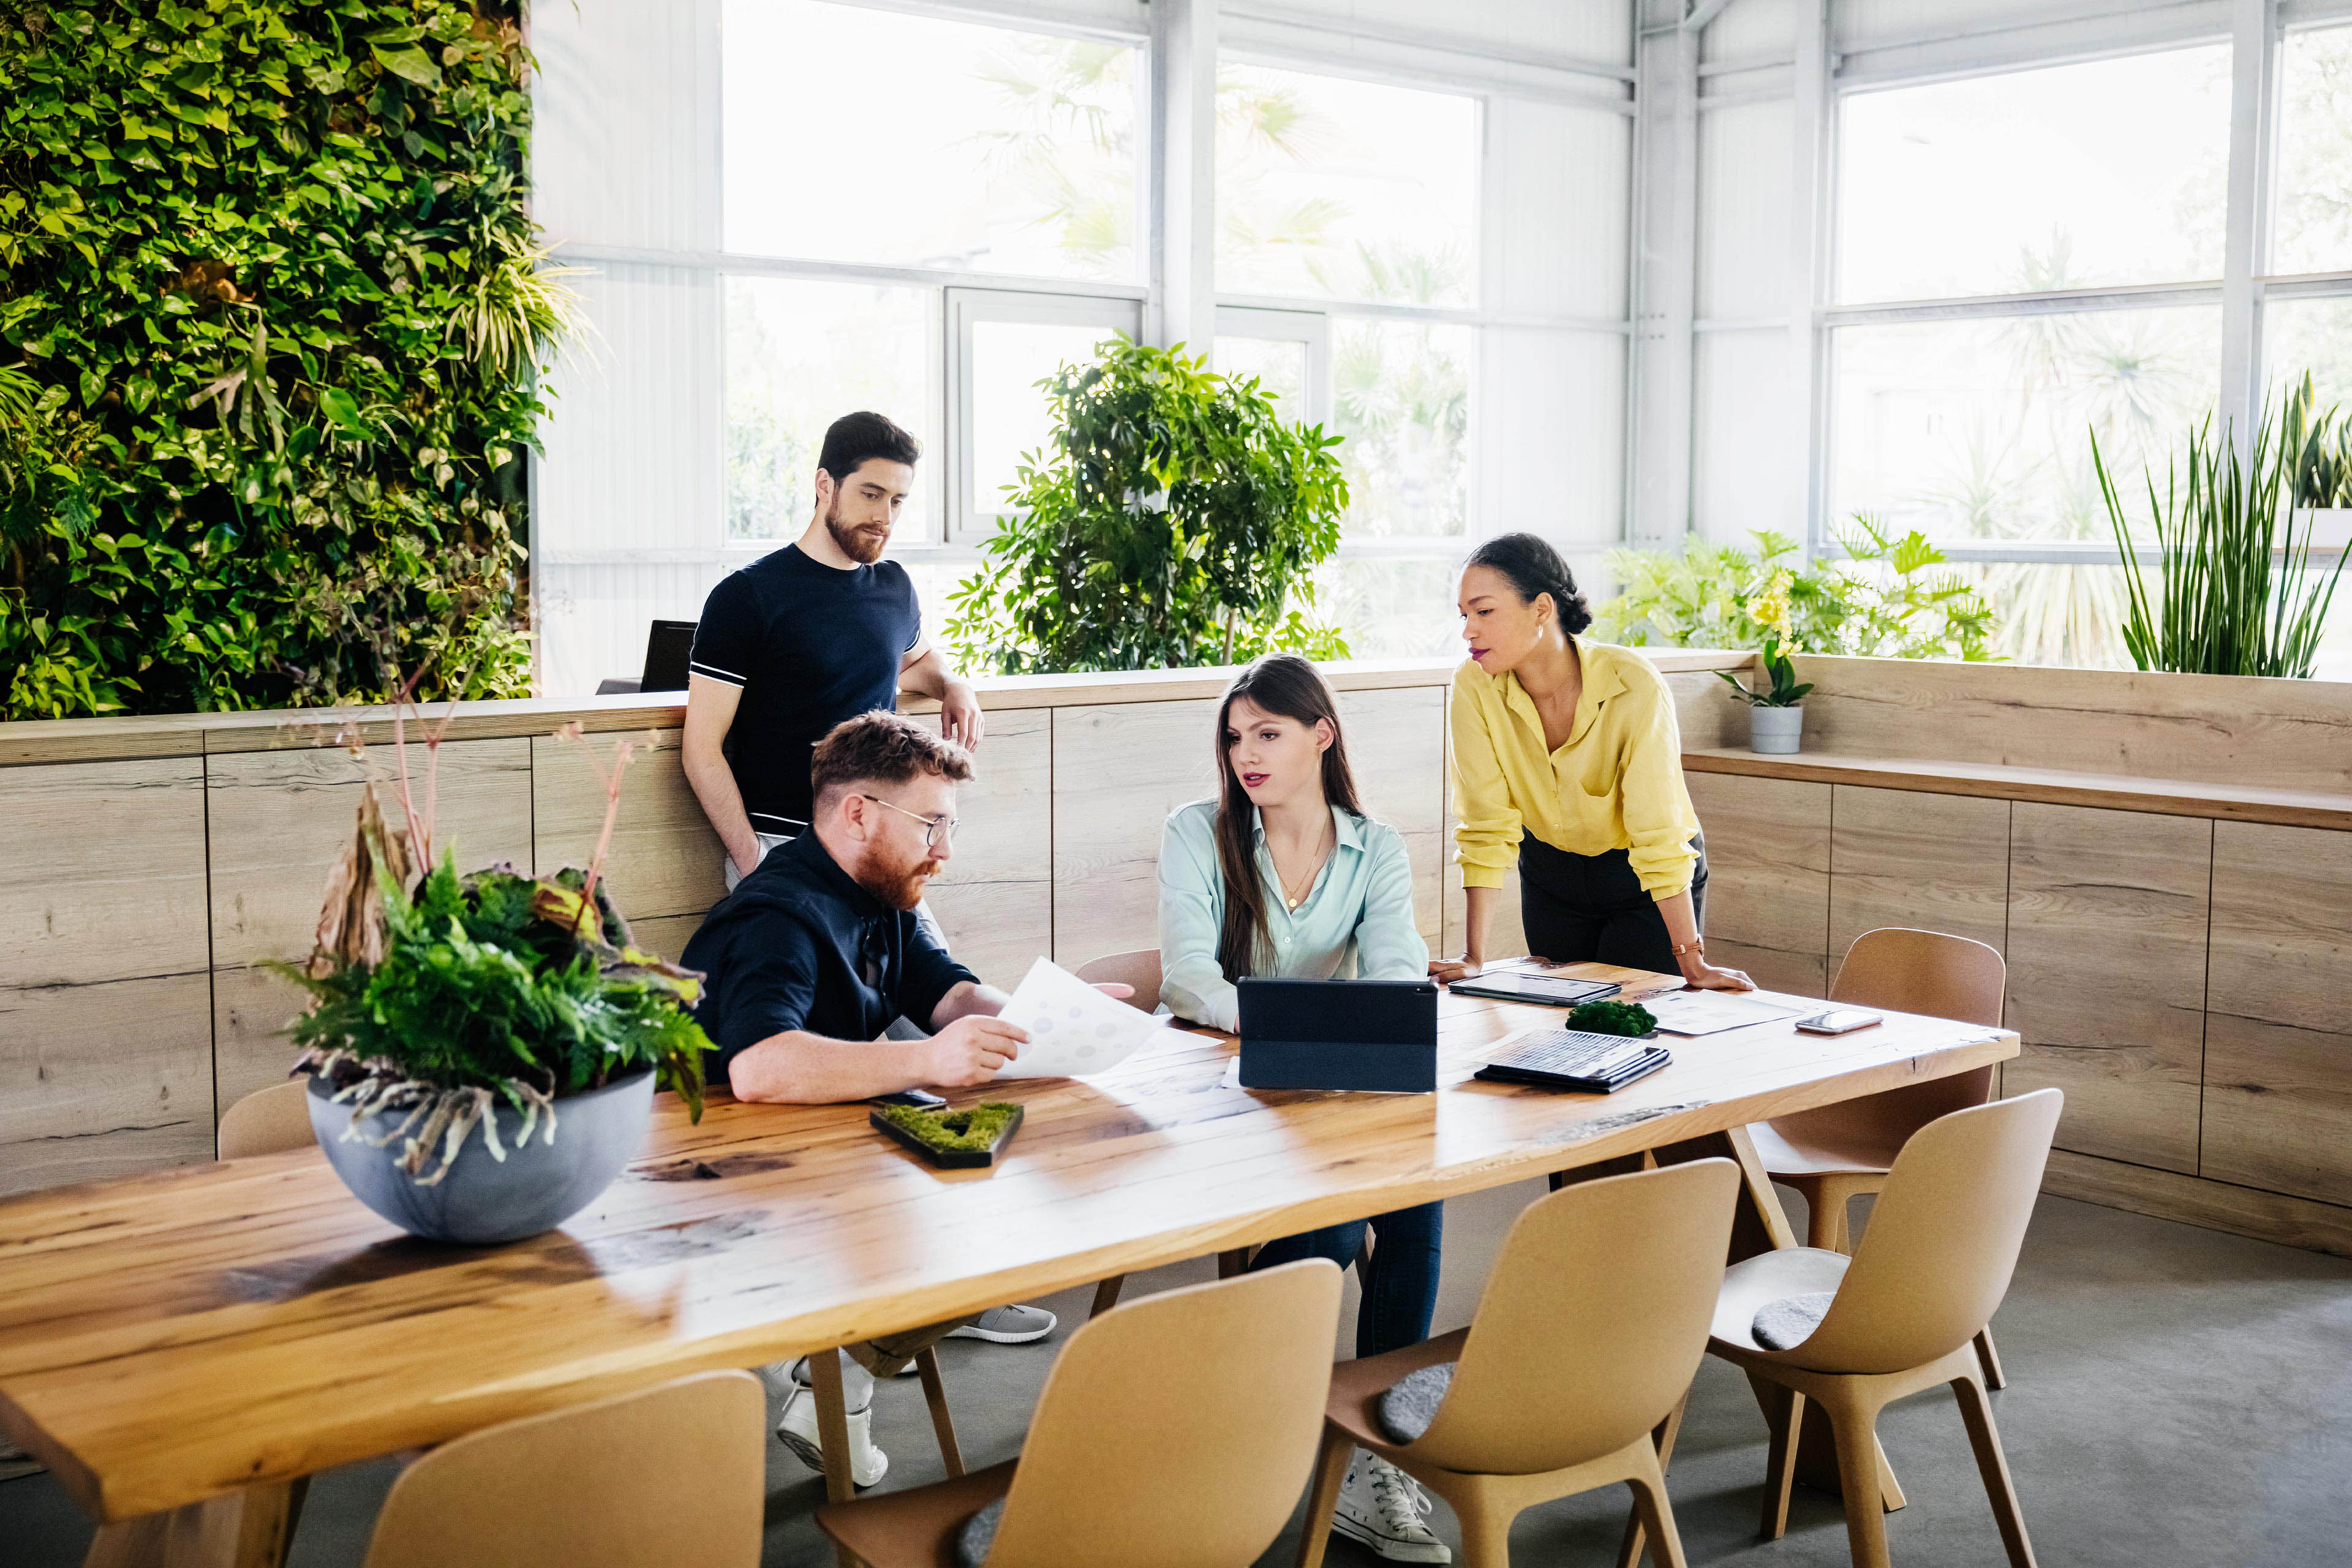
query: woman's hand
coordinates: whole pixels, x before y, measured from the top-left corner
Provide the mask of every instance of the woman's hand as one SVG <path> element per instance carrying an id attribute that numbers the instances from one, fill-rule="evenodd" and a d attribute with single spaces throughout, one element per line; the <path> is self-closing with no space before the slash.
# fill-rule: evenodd
<path id="1" fill-rule="evenodd" d="M 1738 970 L 1710 965 L 1700 956 L 1691 955 L 1685 958 L 1682 970 L 1687 989 L 1701 990 L 1745 991 L 1756 989 L 1755 984 L 1748 974 Z"/>
<path id="2" fill-rule="evenodd" d="M 1428 962 L 1427 972 L 1431 980 L 1442 984 L 1449 984 L 1457 980 L 1476 976 L 1482 970 L 1482 963 L 1465 956 L 1459 960 L 1433 959 Z"/>

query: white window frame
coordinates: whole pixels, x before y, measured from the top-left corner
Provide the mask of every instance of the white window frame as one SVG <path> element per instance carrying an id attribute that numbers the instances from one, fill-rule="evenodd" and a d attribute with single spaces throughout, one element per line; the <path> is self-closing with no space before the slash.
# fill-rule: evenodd
<path id="1" fill-rule="evenodd" d="M 1329 316 L 1315 310 L 1219 305 L 1215 311 L 1215 337 L 1276 342 L 1297 342 L 1306 349 L 1302 395 L 1306 422 L 1311 425 L 1328 426 L 1330 421 Z M 1215 362 L 1213 341 L 1208 350 L 1212 370 L 1223 370 Z"/>
<path id="2" fill-rule="evenodd" d="M 947 545 L 977 551 L 993 532 L 1002 511 L 973 492 L 973 327 L 981 321 L 1094 326 L 1139 339 L 1143 309 L 1141 299 L 1103 298 L 1011 289 L 950 288 L 945 291 L 946 389 L 950 405 L 941 425 L 947 439 Z"/>

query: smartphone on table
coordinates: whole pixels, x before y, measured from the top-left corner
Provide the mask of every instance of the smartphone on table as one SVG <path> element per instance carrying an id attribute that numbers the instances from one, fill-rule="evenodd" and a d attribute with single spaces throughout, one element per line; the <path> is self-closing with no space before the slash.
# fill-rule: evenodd
<path id="1" fill-rule="evenodd" d="M 1794 1027 L 1801 1032 L 1825 1036 L 1844 1034 L 1877 1025 L 1882 1021 L 1882 1015 L 1860 1008 L 1832 1008 L 1794 1019 Z"/>

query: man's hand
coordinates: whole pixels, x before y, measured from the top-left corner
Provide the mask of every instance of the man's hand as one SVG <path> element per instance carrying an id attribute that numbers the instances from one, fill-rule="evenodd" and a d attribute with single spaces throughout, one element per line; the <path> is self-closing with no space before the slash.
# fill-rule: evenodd
<path id="1" fill-rule="evenodd" d="M 927 1041 L 922 1058 L 923 1082 L 936 1087 L 955 1088 L 976 1086 L 991 1080 L 1003 1067 L 1016 1058 L 1028 1037 L 1024 1029 L 995 1016 L 970 1013 L 955 1019 Z"/>
<path id="2" fill-rule="evenodd" d="M 940 718 L 941 732 L 945 738 L 970 750 L 977 750 L 984 731 L 984 720 L 977 695 L 969 682 L 950 678 L 946 683 L 941 700 Z"/>

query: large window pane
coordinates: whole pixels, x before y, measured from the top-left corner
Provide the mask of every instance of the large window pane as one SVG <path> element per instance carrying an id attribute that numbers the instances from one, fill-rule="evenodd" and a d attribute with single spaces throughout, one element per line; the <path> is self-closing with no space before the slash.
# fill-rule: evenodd
<path id="1" fill-rule="evenodd" d="M 2272 272 L 2284 274 L 2352 268 L 2352 26 L 2288 34 L 2280 58 L 2281 119 Z"/>
<path id="2" fill-rule="evenodd" d="M 1476 302 L 1479 104 L 1470 97 L 1253 66 L 1227 65 L 1218 73 L 1216 286 L 1223 292 L 1469 306 Z"/>
<path id="3" fill-rule="evenodd" d="M 1461 657 L 1464 648 L 1455 598 L 1461 560 L 1456 554 L 1343 559 L 1328 563 L 1318 575 L 1318 609 L 1344 631 L 1352 657 L 1360 658 Z"/>
<path id="4" fill-rule="evenodd" d="M 1351 534 L 1377 536 L 1445 536 L 1464 533 L 1467 516 L 1467 424 L 1474 340 L 1472 328 L 1389 320 L 1340 319 L 1332 323 L 1333 432 L 1345 438 L 1339 454 L 1351 491 L 1346 527 Z"/>
<path id="5" fill-rule="evenodd" d="M 807 0 L 728 0 L 724 13 L 724 245 L 739 253 L 1087 279 L 1129 279 L 1137 274 L 1137 139 L 1140 75 L 1139 48 Z"/>
<path id="6" fill-rule="evenodd" d="M 2313 377 L 2318 406 L 2340 405 L 2352 412 L 2352 299 L 2276 300 L 2263 304 L 2263 373 L 2273 397 L 2298 383 L 2307 371 Z"/>
<path id="7" fill-rule="evenodd" d="M 1053 426 L 1047 394 L 1036 384 L 1066 364 L 1091 363 L 1097 343 L 1113 335 L 1108 329 L 1092 324 L 978 321 L 971 327 L 972 507 L 984 517 L 1003 507 L 1005 489 L 1016 482 L 1020 460 L 1045 447 Z"/>
<path id="8" fill-rule="evenodd" d="M 1219 334 L 1213 341 L 1213 368 L 1219 374 L 1236 378 L 1255 378 L 1283 420 L 1297 422 L 1307 419 L 1307 381 L 1309 346 L 1301 341 L 1244 337 Z"/>
<path id="9" fill-rule="evenodd" d="M 727 279 L 725 433 L 730 537 L 740 539 L 785 539 L 797 536 L 809 520 L 814 468 L 827 426 L 843 414 L 866 408 L 887 414 L 937 452 L 938 293 L 930 289 L 737 277 Z M 937 538 L 937 479 L 921 468 L 897 537 L 901 541 Z"/>
<path id="10" fill-rule="evenodd" d="M 1864 510 L 1945 539 L 2109 540 L 2112 536 L 2091 461 L 2091 433 L 2126 498 L 2143 492 L 2142 464 L 2162 466 L 2211 406 L 2218 380 L 2219 310 L 2200 308 L 2055 315 L 1838 330 L 1832 341 L 1832 502 L 1835 518 Z"/>
<path id="11" fill-rule="evenodd" d="M 2218 279 L 2221 269 L 2228 142 L 2229 49 L 2214 46 L 1853 95 L 1840 101 L 1837 293 L 1847 303 L 2121 284 Z"/>

